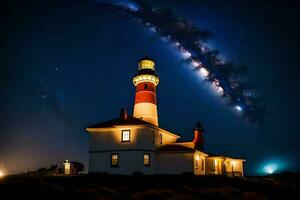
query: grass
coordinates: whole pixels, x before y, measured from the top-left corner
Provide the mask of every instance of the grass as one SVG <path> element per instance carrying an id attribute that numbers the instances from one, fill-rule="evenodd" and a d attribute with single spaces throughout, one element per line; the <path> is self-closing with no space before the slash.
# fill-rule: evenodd
<path id="1" fill-rule="evenodd" d="M 0 199 L 30 199 L 96 199 L 123 199 L 144 200 L 169 199 L 173 200 L 180 199 L 209 199 L 213 200 L 224 199 L 243 199 L 247 200 L 256 199 L 287 199 L 297 194 L 300 189 L 300 175 L 295 173 L 285 173 L 276 175 L 263 177 L 231 178 L 220 176 L 195 176 L 190 174 L 180 175 L 159 175 L 145 176 L 141 175 L 129 176 L 123 176 L 103 174 L 68 176 L 30 176 L 16 175 L 8 176 L 0 180 Z"/>

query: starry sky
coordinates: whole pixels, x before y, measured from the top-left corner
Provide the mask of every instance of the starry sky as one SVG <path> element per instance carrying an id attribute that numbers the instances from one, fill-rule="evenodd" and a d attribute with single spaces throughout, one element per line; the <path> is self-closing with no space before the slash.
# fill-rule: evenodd
<path id="1" fill-rule="evenodd" d="M 125 107 L 132 114 L 134 99 L 134 87 L 131 81 L 137 69 L 137 61 L 147 54 L 156 61 L 156 69 L 160 76 L 160 83 L 157 90 L 159 122 L 161 127 L 178 134 L 185 140 L 193 139 L 193 128 L 196 121 L 201 121 L 205 128 L 205 148 L 207 152 L 236 156 L 247 160 L 245 168 L 247 174 L 252 175 L 261 174 L 265 164 L 274 162 L 279 166 L 277 171 L 300 171 L 299 150 L 300 99 L 299 88 L 299 52 L 298 3 L 276 3 L 269 1 L 215 1 L 203 0 L 185 1 L 181 0 L 169 1 L 147 1 L 153 6 L 168 8 L 177 16 L 213 33 L 213 37 L 208 42 L 211 47 L 220 51 L 224 58 L 245 66 L 248 80 L 255 88 L 266 110 L 264 123 L 258 127 L 246 121 L 230 107 L 222 102 L 207 86 L 180 58 L 177 52 L 145 27 L 139 24 L 130 16 L 84 0 L 48 0 L 8 1 L 1 4 L 0 59 L 0 89 L 1 93 L 0 106 L 0 168 L 10 173 L 20 173 L 59 163 L 66 159 L 80 161 L 88 166 L 88 135 L 83 128 L 87 126 L 117 117 L 121 108 Z"/>

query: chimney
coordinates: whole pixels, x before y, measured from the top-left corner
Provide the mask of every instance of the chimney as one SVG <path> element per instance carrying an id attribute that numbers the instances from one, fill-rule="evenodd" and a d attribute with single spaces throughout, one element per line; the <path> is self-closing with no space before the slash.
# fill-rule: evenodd
<path id="1" fill-rule="evenodd" d="M 197 123 L 196 123 L 194 131 L 194 137 L 193 141 L 194 145 L 194 149 L 201 151 L 205 150 L 204 149 L 204 132 L 203 125 L 199 122 Z"/>
<path id="2" fill-rule="evenodd" d="M 122 108 L 120 111 L 120 119 L 126 120 L 128 117 L 127 112 L 125 108 Z"/>

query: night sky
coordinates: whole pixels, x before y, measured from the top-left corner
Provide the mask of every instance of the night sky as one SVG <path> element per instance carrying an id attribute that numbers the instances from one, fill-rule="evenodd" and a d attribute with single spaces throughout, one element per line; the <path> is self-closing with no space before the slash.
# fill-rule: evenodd
<path id="1" fill-rule="evenodd" d="M 147 55 L 156 61 L 156 69 L 160 77 L 160 83 L 157 90 L 159 122 L 161 127 L 178 134 L 185 140 L 192 140 L 194 123 L 201 121 L 205 128 L 205 148 L 207 152 L 241 157 L 247 160 L 245 168 L 247 174 L 263 174 L 263 167 L 269 164 L 275 164 L 278 171 L 300 171 L 300 141 L 299 128 L 300 124 L 299 63 L 299 20 L 298 3 L 281 3 L 254 1 L 212 1 L 208 0 L 194 1 L 177 0 L 173 1 L 146 1 L 153 7 L 168 8 L 178 17 L 212 33 L 212 38 L 207 41 L 210 47 L 218 50 L 223 58 L 244 66 L 247 76 L 247 80 L 255 89 L 256 93 L 265 109 L 264 121 L 258 127 L 249 122 L 212 92 L 205 82 L 196 75 L 195 71 L 191 70 L 173 47 L 162 40 L 160 36 L 139 23 L 132 17 L 119 11 L 108 8 L 94 2 L 81 0 L 57 0 L 15 1 L 7 0 L 1 3 L 0 62 L 0 89 L 1 93 L 0 106 L 0 168 L 9 173 L 24 172 L 59 163 L 66 159 L 80 161 L 88 165 L 88 135 L 84 128 L 90 125 L 117 117 L 121 108 L 125 107 L 132 114 L 135 89 L 131 81 L 137 69 L 137 61 Z"/>

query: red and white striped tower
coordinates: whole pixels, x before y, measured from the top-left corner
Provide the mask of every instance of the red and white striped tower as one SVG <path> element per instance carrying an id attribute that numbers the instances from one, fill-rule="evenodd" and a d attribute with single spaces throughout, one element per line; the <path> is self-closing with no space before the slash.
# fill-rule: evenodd
<path id="1" fill-rule="evenodd" d="M 157 104 L 156 101 L 156 87 L 159 82 L 159 78 L 155 71 L 155 64 L 153 60 L 149 58 L 145 57 L 138 62 L 139 67 L 138 71 L 133 79 L 133 83 L 136 87 L 135 100 L 133 115 L 135 117 L 143 120 L 158 126 Z"/>

